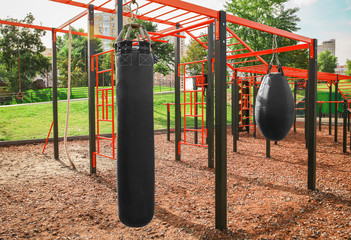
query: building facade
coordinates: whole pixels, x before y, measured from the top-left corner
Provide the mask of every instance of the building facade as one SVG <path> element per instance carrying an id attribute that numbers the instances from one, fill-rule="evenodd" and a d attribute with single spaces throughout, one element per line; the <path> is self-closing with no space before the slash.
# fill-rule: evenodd
<path id="1" fill-rule="evenodd" d="M 103 13 L 95 13 L 94 18 L 94 30 L 95 34 L 100 35 L 115 37 L 118 35 L 117 30 L 115 14 Z M 106 51 L 107 50 L 112 49 L 113 40 L 103 39 L 102 41 L 103 45 L 103 49 Z M 123 25 L 127 24 L 128 23 L 128 19 L 127 17 L 123 17 Z"/>
<path id="2" fill-rule="evenodd" d="M 321 45 L 318 45 L 317 52 L 318 56 L 321 52 L 325 52 L 323 51 L 327 50 L 331 52 L 331 55 L 335 56 L 335 39 L 330 39 L 332 40 L 324 41 L 323 41 Z"/>
<path id="3" fill-rule="evenodd" d="M 347 70 L 346 65 L 340 65 L 339 67 L 338 65 L 336 69 L 335 67 L 335 72 L 336 74 L 345 75 L 345 73 Z"/>

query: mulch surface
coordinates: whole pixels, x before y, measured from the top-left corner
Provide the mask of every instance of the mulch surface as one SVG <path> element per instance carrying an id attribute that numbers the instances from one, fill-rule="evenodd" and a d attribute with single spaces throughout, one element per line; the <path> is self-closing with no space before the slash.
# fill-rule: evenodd
<path id="1" fill-rule="evenodd" d="M 238 153 L 232 153 L 232 137 L 228 129 L 228 181 L 227 230 L 221 231 L 215 229 L 215 178 L 214 169 L 207 168 L 207 148 L 182 145 L 180 162 L 174 160 L 174 135 L 169 143 L 164 135 L 155 135 L 156 177 L 156 205 L 154 218 L 150 224 L 141 228 L 130 228 L 123 225 L 118 218 L 116 182 L 116 161 L 101 157 L 97 161 L 97 174 L 90 176 L 89 169 L 88 141 L 76 141 L 68 142 L 71 156 L 77 167 L 77 171 L 71 168 L 64 152 L 63 143 L 60 143 L 60 161 L 53 160 L 53 144 L 49 144 L 45 154 L 41 154 L 43 144 L 6 147 L 0 148 L 0 239 L 197 239 L 351 239 L 351 168 L 350 153 L 342 154 L 342 128 L 339 129 L 339 143 L 334 143 L 334 137 L 328 134 L 327 126 L 323 126 L 323 132 L 317 132 L 317 190 L 313 191 L 307 190 L 307 151 L 304 140 L 303 125 L 298 125 L 297 133 L 290 132 L 287 138 L 277 145 L 271 144 L 271 158 L 265 158 L 265 141 L 261 134 L 256 139 L 250 134 L 242 132 L 238 144 Z M 186 136 L 191 141 L 192 133 Z M 110 148 L 106 144 L 105 151 Z"/>

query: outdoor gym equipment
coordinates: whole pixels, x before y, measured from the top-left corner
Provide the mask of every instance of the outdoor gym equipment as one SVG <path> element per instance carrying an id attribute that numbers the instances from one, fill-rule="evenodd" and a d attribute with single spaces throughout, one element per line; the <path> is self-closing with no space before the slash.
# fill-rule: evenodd
<path id="1" fill-rule="evenodd" d="M 273 141 L 279 141 L 285 138 L 294 122 L 294 116 L 295 112 L 294 108 L 294 100 L 287 78 L 285 77 L 276 52 L 273 52 L 272 59 L 269 65 L 267 74 L 264 78 L 260 86 L 256 100 L 255 113 L 256 121 L 259 129 L 266 138 Z M 274 55 L 276 58 L 278 72 L 274 73 L 270 72 L 273 65 Z M 274 35 L 273 46 L 275 50 L 277 45 L 276 40 L 276 35 Z"/>
<path id="2" fill-rule="evenodd" d="M 130 227 L 141 227 L 146 225 L 152 220 L 154 213 L 155 166 L 154 161 L 154 132 L 153 109 L 153 69 L 154 57 L 150 50 L 150 39 L 148 36 L 149 42 L 146 41 L 143 26 L 139 24 L 132 23 L 127 25 L 127 33 L 124 41 L 122 41 L 124 31 L 122 30 L 117 40 L 116 51 L 117 77 L 118 81 L 117 86 L 117 107 L 118 111 L 117 122 L 118 127 L 117 134 L 118 138 L 117 159 L 117 180 L 118 202 L 119 217 L 122 223 Z M 130 33 L 133 28 L 139 30 L 142 37 L 141 41 L 134 41 L 130 40 Z"/>

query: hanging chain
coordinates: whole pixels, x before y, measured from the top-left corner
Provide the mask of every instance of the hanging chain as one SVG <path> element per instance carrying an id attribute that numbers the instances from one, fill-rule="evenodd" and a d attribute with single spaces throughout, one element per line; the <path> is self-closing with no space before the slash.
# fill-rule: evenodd
<path id="1" fill-rule="evenodd" d="M 137 18 L 138 10 L 139 6 L 136 0 L 132 0 L 129 5 L 131 18 L 132 22 L 131 23 L 124 26 L 125 28 L 126 26 L 127 30 L 125 38 L 126 40 L 130 40 L 131 34 L 132 29 L 136 29 L 139 30 L 139 34 L 138 31 L 135 36 L 139 42 L 140 40 L 140 34 L 141 36 L 143 41 L 146 41 L 146 37 L 150 44 L 151 43 L 151 39 L 148 33 L 143 25 L 136 23 L 135 22 Z M 119 34 L 116 40 L 118 42 L 122 40 L 123 39 L 124 31 L 124 27 L 121 32 Z M 135 15 L 133 12 L 132 8 L 132 4 L 136 4 L 137 8 L 136 6 Z"/>
<path id="2" fill-rule="evenodd" d="M 279 66 L 281 65 L 278 57 L 277 50 L 278 47 L 277 42 L 277 35 L 273 35 L 272 48 L 273 52 L 272 57 L 270 63 L 271 67 L 273 65 L 274 57 L 275 57 L 278 67 Z"/>
<path id="3" fill-rule="evenodd" d="M 138 3 L 134 0 L 132 1 L 131 1 L 130 5 L 129 5 L 131 17 L 132 23 L 134 23 L 137 18 L 136 17 L 138 13 L 138 9 L 139 7 Z M 132 8 L 132 4 L 136 4 L 137 7 L 134 15 Z"/>

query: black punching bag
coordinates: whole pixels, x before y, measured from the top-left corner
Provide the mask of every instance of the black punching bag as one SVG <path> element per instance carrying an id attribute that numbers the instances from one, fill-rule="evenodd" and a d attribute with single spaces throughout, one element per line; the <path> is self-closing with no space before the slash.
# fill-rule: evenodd
<path id="1" fill-rule="evenodd" d="M 117 169 L 117 183 L 118 207 L 119 217 L 122 223 L 130 227 L 141 227 L 146 225 L 152 220 L 154 213 L 155 163 L 154 165 L 154 134 L 153 111 L 153 56 L 150 50 L 150 44 L 145 41 L 140 41 L 138 46 L 132 46 L 132 41 L 127 40 L 117 43 L 117 100 L 118 114 L 117 118 L 118 130 Z"/>
<path id="2" fill-rule="evenodd" d="M 278 72 L 274 73 L 268 73 L 263 79 L 257 95 L 255 109 L 255 116 L 258 127 L 262 134 L 268 139 L 274 141 L 279 141 L 285 138 L 294 122 L 294 101 L 292 93 L 288 83 L 287 79 L 282 72 Z"/>

